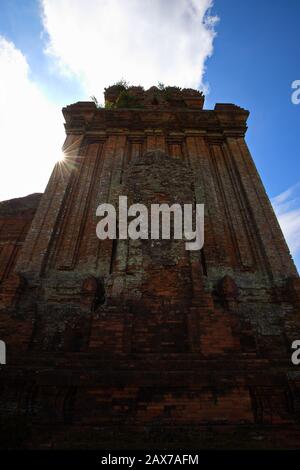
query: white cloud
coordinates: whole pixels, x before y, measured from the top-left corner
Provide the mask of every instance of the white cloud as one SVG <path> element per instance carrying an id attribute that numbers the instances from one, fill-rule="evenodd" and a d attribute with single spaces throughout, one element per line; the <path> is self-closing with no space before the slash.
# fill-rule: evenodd
<path id="1" fill-rule="evenodd" d="M 289 188 L 285 191 L 272 199 L 272 203 L 285 237 L 293 255 L 295 256 L 300 253 L 300 181 L 299 183 Z"/>
<path id="2" fill-rule="evenodd" d="M 155 85 L 160 81 L 168 85 L 174 85 L 196 88 L 202 83 L 206 60 L 213 52 L 214 27 L 217 19 L 209 15 L 209 10 L 212 5 L 212 0 L 64 0 L 41 0 L 44 27 L 48 34 L 47 53 L 56 59 L 61 73 L 75 75 L 81 82 L 88 96 L 96 94 L 100 97 L 104 88 L 123 78 L 133 84 L 148 87 Z"/>
<path id="3" fill-rule="evenodd" d="M 101 102 L 103 89 L 123 77 L 131 83 L 149 87 L 161 81 L 166 84 L 190 87 L 197 87 L 202 83 L 206 60 L 213 50 L 215 18 L 208 14 L 213 0 L 40 0 L 43 24 L 46 32 L 46 50 L 61 73 L 75 77 L 83 88 L 87 99 L 92 95 L 98 95 Z M 37 82 L 32 79 L 29 65 L 25 56 L 13 43 L 0 35 L 0 123 L 1 145 L 0 174 L 0 200 L 21 196 L 38 191 L 43 191 L 51 173 L 54 163 L 58 159 L 64 138 L 63 120 L 60 107 L 48 99 Z"/>
<path id="4" fill-rule="evenodd" d="M 21 196 L 35 192 L 43 191 L 55 162 L 58 158 L 64 137 L 63 122 L 60 108 L 49 102 L 36 83 L 31 80 L 29 66 L 25 57 L 19 49 L 11 42 L 0 36 L 0 124 L 1 146 L 0 171 L 0 200 Z"/>

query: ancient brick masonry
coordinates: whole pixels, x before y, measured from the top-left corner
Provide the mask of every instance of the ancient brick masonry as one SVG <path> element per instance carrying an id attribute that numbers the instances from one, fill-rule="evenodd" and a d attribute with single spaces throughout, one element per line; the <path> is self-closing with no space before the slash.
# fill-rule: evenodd
<path id="1" fill-rule="evenodd" d="M 214 110 L 203 110 L 204 95 L 196 90 L 153 87 L 146 91 L 139 87 L 124 88 L 118 85 L 105 89 L 106 108 L 97 108 L 93 102 L 79 102 L 62 109 L 66 122 L 65 161 L 56 165 L 30 225 L 34 210 L 26 217 L 20 212 L 11 219 L 8 213 L 1 215 L 0 250 L 0 339 L 6 340 L 8 364 L 0 369 L 0 381 L 2 438 L 7 446 L 33 448 L 136 446 L 255 446 L 257 436 L 261 446 L 300 446 L 300 370 L 291 363 L 291 342 L 300 338 L 300 289 L 299 278 L 281 231 L 244 139 L 248 111 L 231 104 L 217 104 Z M 202 251 L 186 251 L 182 240 L 99 240 L 96 235 L 96 207 L 103 202 L 117 203 L 119 195 L 127 195 L 129 203 L 205 203 L 205 242 Z"/>
<path id="2" fill-rule="evenodd" d="M 24 281 L 18 273 L 14 272 L 15 265 L 21 248 L 23 245 L 37 207 L 41 198 L 41 194 L 37 193 L 26 197 L 7 201 L 0 202 L 0 283 L 2 303 L 9 305 L 14 305 L 18 298 L 17 294 L 18 286 L 21 288 Z"/>

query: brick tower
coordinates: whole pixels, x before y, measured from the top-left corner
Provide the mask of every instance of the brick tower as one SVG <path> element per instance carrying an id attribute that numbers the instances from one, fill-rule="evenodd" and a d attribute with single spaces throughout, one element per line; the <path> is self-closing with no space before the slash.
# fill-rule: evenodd
<path id="1" fill-rule="evenodd" d="M 277 221 L 244 139 L 248 111 L 232 104 L 217 104 L 214 110 L 203 110 L 204 96 L 198 91 L 173 87 L 145 89 L 115 85 L 105 90 L 106 108 L 99 108 L 92 102 L 79 102 L 63 109 L 66 124 L 65 161 L 57 163 L 41 200 L 36 198 L 37 209 L 30 225 L 34 211 L 15 210 L 13 215 L 0 208 L 0 260 L 0 338 L 7 344 L 7 365 L 0 369 L 1 425 L 14 435 L 17 426 L 18 438 L 4 436 L 8 446 L 31 448 L 94 448 L 114 446 L 130 447 L 184 445 L 211 446 L 255 446 L 257 435 L 261 446 L 300 446 L 300 369 L 291 363 L 291 343 L 300 337 L 300 286 L 297 272 Z M 205 203 L 205 243 L 201 251 L 186 251 L 182 240 L 99 240 L 96 235 L 97 206 L 104 202 L 116 205 L 119 195 L 126 195 L 130 203 Z"/>

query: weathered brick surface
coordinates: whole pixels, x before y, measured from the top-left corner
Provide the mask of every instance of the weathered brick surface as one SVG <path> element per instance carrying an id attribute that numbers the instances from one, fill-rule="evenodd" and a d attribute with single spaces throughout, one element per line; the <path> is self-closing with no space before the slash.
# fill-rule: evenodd
<path id="1" fill-rule="evenodd" d="M 7 342 L 8 364 L 1 371 L 1 425 L 19 426 L 20 440 L 3 441 L 14 447 L 41 448 L 112 446 L 116 435 L 119 446 L 142 447 L 163 445 L 221 447 L 285 446 L 300 447 L 300 371 L 291 364 L 291 342 L 300 337 L 300 281 L 282 234 L 244 139 L 248 112 L 234 105 L 218 103 L 214 110 L 203 110 L 204 95 L 192 90 L 129 89 L 136 106 L 118 107 L 120 89 L 111 86 L 105 93 L 111 109 L 97 109 L 94 103 L 82 102 L 63 108 L 66 123 L 65 162 L 56 166 L 36 211 L 0 215 L 0 338 Z M 128 195 L 128 203 L 205 203 L 205 242 L 202 251 L 188 252 L 182 240 L 99 240 L 96 236 L 96 208 L 102 202 L 117 203 L 119 195 Z"/>
<path id="2" fill-rule="evenodd" d="M 15 271 L 15 266 L 21 249 L 23 245 L 34 215 L 41 198 L 41 194 L 37 193 L 21 198 L 0 202 L 0 307 L 12 303 L 12 304 L 17 300 L 19 291 L 24 285 L 24 280 Z"/>

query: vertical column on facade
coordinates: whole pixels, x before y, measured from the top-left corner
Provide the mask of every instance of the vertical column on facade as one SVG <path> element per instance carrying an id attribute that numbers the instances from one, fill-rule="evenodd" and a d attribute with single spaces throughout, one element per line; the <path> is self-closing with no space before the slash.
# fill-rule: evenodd
<path id="1" fill-rule="evenodd" d="M 15 258 L 15 248 L 16 248 L 14 243 L 7 243 L 1 247 L 0 248 L 0 283 L 7 277 L 7 273 L 10 272 L 10 266 L 12 262 L 13 258 Z"/>
<path id="2" fill-rule="evenodd" d="M 97 200 L 97 205 L 104 203 L 109 203 L 111 181 L 118 136 L 114 134 L 115 135 L 109 135 L 105 143 L 103 154 L 103 163 L 101 168 L 101 172 L 99 176 L 99 184 L 97 193 L 95 196 Z M 112 240 L 107 239 L 105 240 L 99 240 L 96 235 L 96 230 L 95 232 L 95 242 L 97 245 L 95 252 L 96 256 L 96 271 L 98 276 L 104 276 L 109 273 L 112 247 Z M 94 242 L 91 237 L 89 250 L 94 246 Z"/>
<path id="3" fill-rule="evenodd" d="M 199 135 L 195 139 L 196 151 L 199 156 L 198 161 L 198 171 L 201 176 L 203 200 L 205 204 L 205 212 L 206 216 L 205 223 L 205 240 L 204 249 L 207 267 L 219 265 L 226 266 L 231 262 L 230 257 L 226 248 L 227 244 L 227 236 L 224 219 L 224 212 L 218 194 L 218 188 L 213 169 L 212 154 L 210 145 L 205 134 Z"/>
<path id="4" fill-rule="evenodd" d="M 98 192 L 99 184 L 103 163 L 103 151 L 105 144 L 105 133 L 102 136 L 92 137 L 88 147 L 88 155 L 96 160 L 93 173 L 83 217 L 80 222 L 81 226 L 80 230 L 78 254 L 76 254 L 76 265 L 83 273 L 84 271 L 88 274 L 95 274 L 96 266 L 96 257 L 98 244 L 98 240 L 96 236 L 96 223 L 97 225 L 96 211 L 98 204 L 97 196 Z"/>
<path id="5" fill-rule="evenodd" d="M 156 147 L 164 152 L 166 151 L 166 145 L 165 136 L 163 132 L 164 131 L 158 130 L 155 131 L 156 137 Z"/>
<path id="6" fill-rule="evenodd" d="M 101 185 L 99 184 L 97 197 L 97 205 L 104 203 L 112 203 L 117 210 L 118 208 L 118 198 L 121 187 L 120 183 L 120 179 L 125 151 L 126 143 L 126 135 L 119 134 L 115 134 L 109 136 L 106 142 L 103 158 L 103 164 L 101 172 L 99 176 L 99 183 L 101 180 Z M 98 275 L 103 276 L 109 274 L 111 263 L 112 250 L 113 246 L 113 241 L 108 239 L 104 240 L 97 240 L 97 250 L 95 250 L 97 263 L 96 271 Z M 91 239 L 91 247 L 94 243 Z"/>
<path id="7" fill-rule="evenodd" d="M 113 276 L 113 283 L 111 291 L 111 297 L 119 298 L 121 293 L 124 291 L 125 273 L 127 261 L 127 256 L 128 244 L 127 240 L 119 240 L 119 237 L 117 233 L 117 239 L 112 242 L 109 271 Z M 127 145 L 127 135 L 121 134 L 117 138 L 115 149 L 114 161 L 112 169 L 112 174 L 110 186 L 108 200 L 116 208 L 117 214 L 117 218 L 118 220 L 119 195 L 126 196 L 128 195 L 121 193 L 122 189 L 122 174 L 124 166 L 124 161 L 128 150 Z"/>
<path id="8" fill-rule="evenodd" d="M 44 194 L 35 215 L 16 266 L 16 272 L 35 274 L 37 277 L 41 272 L 46 258 L 48 254 L 49 247 L 52 240 L 55 235 L 55 230 L 64 202 L 70 180 L 74 171 L 69 165 L 58 162 L 55 166 Z M 82 136 L 76 135 L 68 135 L 65 142 L 64 147 L 67 151 L 67 158 L 72 158 L 72 165 L 76 164 L 78 157 L 78 153 L 82 140 Z"/>
<path id="9" fill-rule="evenodd" d="M 167 145 L 167 151 L 168 155 L 174 158 L 180 159 L 185 162 L 185 157 L 183 149 L 184 138 L 184 134 L 180 132 L 171 132 L 168 134 Z"/>
<path id="10" fill-rule="evenodd" d="M 135 132 L 137 133 L 130 133 L 130 144 L 129 149 L 126 160 L 125 165 L 127 165 L 134 161 L 138 158 L 142 156 L 143 151 L 144 139 L 144 134 L 139 132 Z"/>
<path id="11" fill-rule="evenodd" d="M 87 143 L 85 147 L 85 154 L 81 156 L 80 167 L 70 195 L 68 199 L 68 207 L 64 223 L 62 234 L 62 240 L 57 255 L 57 264 L 59 269 L 65 269 L 69 270 L 74 268 L 76 261 L 77 252 L 80 240 L 83 230 L 84 223 L 86 219 L 86 212 L 90 203 L 91 195 L 91 191 L 97 158 L 99 145 L 96 143 Z"/>
<path id="12" fill-rule="evenodd" d="M 110 185 L 109 190 L 108 201 L 113 204 L 117 204 L 120 193 L 123 168 L 124 161 L 126 152 L 127 135 L 121 134 L 117 136 L 114 156 L 112 164 L 112 168 Z"/>
<path id="13" fill-rule="evenodd" d="M 147 137 L 146 139 L 147 143 L 146 142 L 147 151 L 161 150 L 165 152 L 166 150 L 166 146 L 165 137 L 163 131 L 158 129 L 156 130 L 151 129 L 147 129 L 145 132 Z"/>
<path id="14" fill-rule="evenodd" d="M 202 177 L 200 169 L 199 161 L 201 157 L 199 155 L 196 142 L 196 137 L 194 133 L 186 134 L 186 143 L 190 164 L 193 171 L 194 181 L 195 203 L 198 204 L 205 204 Z M 201 275 L 202 273 L 200 262 L 200 254 L 198 250 L 197 252 L 190 252 L 191 272 L 193 287 L 193 302 L 199 301 L 201 299 L 203 292 L 203 280 Z M 194 349 L 195 335 L 198 340 L 198 333 L 197 314 L 195 317 L 191 310 L 188 316 L 188 335 L 191 347 Z M 204 225 L 206 230 L 206 218 L 205 216 Z"/>
<path id="15" fill-rule="evenodd" d="M 226 232 L 224 224 L 224 213 L 218 199 L 217 190 L 215 179 L 212 169 L 211 157 L 209 148 L 205 140 L 205 134 L 198 131 L 193 133 L 190 131 L 186 133 L 186 143 L 189 160 L 194 173 L 195 183 L 195 189 L 196 203 L 205 203 L 205 221 L 204 219 L 205 233 L 204 248 L 208 272 L 210 267 L 221 265 L 226 266 L 231 263 L 226 250 Z"/>
<path id="16" fill-rule="evenodd" d="M 222 204 L 224 213 L 224 217 L 229 228 L 232 257 L 233 259 L 236 255 L 239 266 L 247 269 L 253 267 L 253 257 L 251 251 L 251 246 L 247 237 L 245 226 L 243 222 L 243 216 L 238 201 L 238 195 L 236 189 L 235 182 L 232 177 L 230 170 L 225 158 L 222 147 L 222 141 L 212 146 L 213 150 L 212 155 L 214 161 L 214 165 L 216 169 L 219 188 L 219 193 L 222 200 Z M 228 251 L 230 248 L 228 245 Z"/>
<path id="17" fill-rule="evenodd" d="M 260 250 L 269 269 L 269 273 L 272 277 L 296 275 L 296 269 L 290 255 L 279 225 L 269 200 L 244 139 L 243 137 L 235 138 L 228 136 L 227 141 L 228 148 L 239 176 L 244 193 L 249 202 L 249 210 L 252 214 L 252 219 L 255 226 L 257 237 L 257 249 Z"/>
<path id="18" fill-rule="evenodd" d="M 257 249 L 257 236 L 255 224 L 253 222 L 252 213 L 249 209 L 249 201 L 245 195 L 243 187 L 241 183 L 239 174 L 236 169 L 236 166 L 228 149 L 226 142 L 224 142 L 222 146 L 222 151 L 228 172 L 234 192 L 239 214 L 239 219 L 244 232 L 248 247 L 249 253 L 251 253 L 252 262 L 249 267 L 253 270 L 258 270 L 262 273 L 268 274 L 267 264 L 260 250 Z M 242 263 L 244 267 L 248 266 L 244 263 Z"/>

